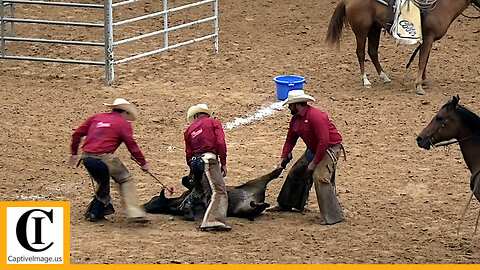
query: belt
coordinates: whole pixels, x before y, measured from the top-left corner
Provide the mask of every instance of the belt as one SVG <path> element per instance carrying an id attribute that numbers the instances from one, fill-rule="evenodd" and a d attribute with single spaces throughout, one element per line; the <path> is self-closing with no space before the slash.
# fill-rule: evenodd
<path id="1" fill-rule="evenodd" d="M 198 153 L 194 153 L 192 157 L 192 158 L 195 157 L 201 157 L 206 154 L 209 154 L 217 156 L 219 155 L 215 153 L 210 151 L 205 151 L 207 152 Z"/>
<path id="2" fill-rule="evenodd" d="M 87 157 L 97 158 L 101 158 L 103 155 L 107 155 L 114 154 L 109 152 L 101 153 L 97 153 L 87 152 L 83 152 L 83 154 Z"/>

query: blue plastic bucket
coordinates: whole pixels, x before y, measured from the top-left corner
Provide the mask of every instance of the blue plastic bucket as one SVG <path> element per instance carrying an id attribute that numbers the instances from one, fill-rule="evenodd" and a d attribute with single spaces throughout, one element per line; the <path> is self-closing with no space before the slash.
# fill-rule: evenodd
<path id="1" fill-rule="evenodd" d="M 303 88 L 303 84 L 306 82 L 305 78 L 299 76 L 289 75 L 287 76 L 279 76 L 274 78 L 274 82 L 276 83 L 277 94 L 277 98 L 280 100 L 285 100 L 288 96 L 288 92 L 291 90 L 302 90 Z"/>

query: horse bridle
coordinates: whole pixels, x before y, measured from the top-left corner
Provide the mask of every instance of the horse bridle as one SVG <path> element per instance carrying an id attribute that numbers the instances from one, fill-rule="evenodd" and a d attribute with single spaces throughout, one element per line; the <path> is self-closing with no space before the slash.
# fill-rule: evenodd
<path id="1" fill-rule="evenodd" d="M 430 144 L 433 148 L 437 147 L 446 146 L 457 143 L 463 142 L 473 138 L 476 137 L 480 136 L 478 133 L 467 137 L 452 141 L 450 141 L 442 143 L 434 144 L 430 135 L 429 137 L 428 135 Z"/>
<path id="2" fill-rule="evenodd" d="M 427 136 L 430 144 L 432 148 L 438 147 L 451 145 L 457 143 L 463 142 L 473 138 L 476 137 L 480 136 L 480 133 L 473 134 L 473 135 L 451 141 L 440 143 L 435 144 L 431 135 L 433 132 L 428 135 Z M 445 127 L 445 125 L 448 120 L 449 119 L 445 119 L 441 124 L 441 128 Z"/>

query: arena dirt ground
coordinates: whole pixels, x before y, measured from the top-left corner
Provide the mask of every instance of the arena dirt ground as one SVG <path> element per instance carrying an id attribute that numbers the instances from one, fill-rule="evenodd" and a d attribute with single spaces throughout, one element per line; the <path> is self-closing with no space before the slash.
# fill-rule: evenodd
<path id="1" fill-rule="evenodd" d="M 324 41 L 329 20 L 338 1 L 259 0 L 255 1 L 230 0 L 219 2 L 219 53 L 215 53 L 213 41 L 204 41 L 117 66 L 114 87 L 104 86 L 104 67 L 0 60 L 2 135 L 0 139 L 0 201 L 58 200 L 71 202 L 71 263 L 76 264 L 158 264 L 180 263 L 185 264 L 332 264 L 478 263 L 480 259 L 479 235 L 472 235 L 480 203 L 472 201 L 458 236 L 455 229 L 469 197 L 469 174 L 457 145 L 428 151 L 418 148 L 415 139 L 437 110 L 454 95 L 459 95 L 462 104 L 479 114 L 478 89 L 480 78 L 479 21 L 460 16 L 451 26 L 445 37 L 434 45 L 427 70 L 431 83 L 424 96 L 416 95 L 412 88 L 417 66 L 404 68 L 415 46 L 397 45 L 389 35 L 382 36 L 380 55 L 384 68 L 393 82 L 383 86 L 370 61 L 366 65 L 373 88 L 367 89 L 362 86 L 355 54 L 354 37 L 350 29 L 345 30 L 340 48 L 329 48 Z M 112 190 L 113 202 L 117 210 L 107 222 L 91 223 L 83 220 L 83 214 L 93 194 L 90 180 L 84 168 L 67 168 L 70 139 L 75 128 L 91 114 L 106 111 L 102 104 L 121 96 L 136 104 L 141 114 L 139 121 L 133 124 L 137 141 L 151 165 L 151 172 L 180 194 L 183 189 L 180 180 L 188 171 L 185 164 L 183 134 L 187 126 L 186 111 L 193 104 L 206 103 L 215 110 L 215 117 L 224 123 L 254 114 L 257 110 L 276 101 L 274 77 L 288 74 L 306 77 L 305 91 L 317 99 L 315 106 L 327 112 L 343 136 L 348 158 L 340 163 L 337 189 L 340 202 L 346 213 L 346 221 L 332 226 L 321 226 L 314 192 L 310 196 L 305 213 L 265 213 L 254 221 L 236 218 L 227 218 L 233 229 L 230 233 L 205 233 L 197 230 L 199 223 L 170 218 L 166 215 L 149 215 L 152 224 L 145 226 L 128 223 L 117 188 Z M 290 119 L 289 111 L 285 109 L 261 120 L 226 131 L 229 173 L 226 180 L 228 185 L 238 185 L 271 171 L 278 161 Z M 84 48 L 71 51 L 65 46 L 47 47 L 43 44 L 7 43 L 7 53 L 42 56 L 50 54 L 78 58 L 101 57 L 103 51 Z M 53 31 L 27 24 L 17 24 L 16 35 L 60 39 L 101 39 L 101 32 L 60 28 Z M 143 203 L 161 191 L 161 186 L 130 160 L 124 145 L 117 151 L 134 176 Z M 55 19 L 101 21 L 102 15 L 69 10 L 58 13 L 44 7 L 17 7 L 17 15 L 58 15 Z M 115 55 L 121 56 L 163 46 L 162 40 L 122 46 Z M 128 17 L 159 9 L 160 3 L 149 1 L 115 15 Z M 286 172 L 268 186 L 266 202 L 273 204 L 285 178 Z M 164 22 L 159 20 L 126 28 L 125 33 L 146 34 L 146 27 L 161 27 Z M 194 15 L 208 17 L 195 8 L 189 15 L 172 16 L 172 22 L 184 22 Z M 299 140 L 293 158 L 298 158 L 306 147 Z M 213 29 L 209 28 L 186 32 L 185 36 Z M 172 8 L 186 2 L 177 0 L 171 3 Z M 472 7 L 465 14 L 478 15 Z"/>

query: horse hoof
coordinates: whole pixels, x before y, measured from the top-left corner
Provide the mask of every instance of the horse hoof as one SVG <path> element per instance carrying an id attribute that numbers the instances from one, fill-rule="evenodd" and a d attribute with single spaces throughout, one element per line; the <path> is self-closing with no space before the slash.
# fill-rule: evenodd
<path id="1" fill-rule="evenodd" d="M 422 85 L 417 85 L 416 89 L 416 93 L 419 95 L 424 95 L 425 93 L 425 92 L 421 86 Z"/>
<path id="2" fill-rule="evenodd" d="M 386 74 L 382 71 L 379 75 L 380 79 L 382 79 L 384 84 L 391 83 L 391 81 Z"/>
<path id="3" fill-rule="evenodd" d="M 364 84 L 364 87 L 366 88 L 370 88 L 373 86 L 370 84 Z"/>

